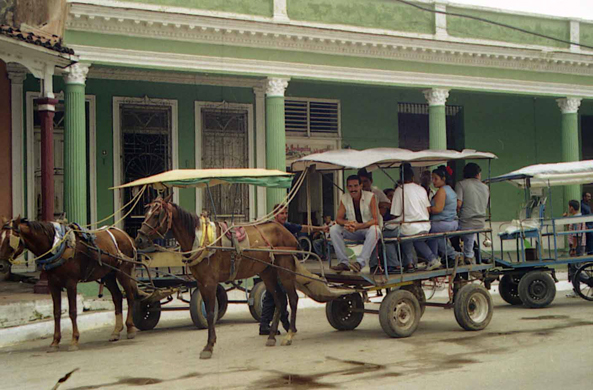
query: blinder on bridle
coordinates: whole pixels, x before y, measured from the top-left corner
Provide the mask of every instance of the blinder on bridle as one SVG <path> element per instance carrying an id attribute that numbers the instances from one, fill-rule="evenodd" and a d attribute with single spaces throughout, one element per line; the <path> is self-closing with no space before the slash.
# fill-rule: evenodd
<path id="1" fill-rule="evenodd" d="M 146 238 L 150 240 L 152 236 L 157 235 L 161 237 L 159 238 L 165 239 L 164 235 L 171 229 L 172 223 L 172 215 L 173 209 L 171 204 L 163 198 L 158 198 L 144 207 L 149 209 L 150 216 L 158 213 L 158 225 L 152 226 L 146 222 L 146 218 L 142 223 L 142 227 L 146 226 L 151 230 L 146 234 L 142 229 L 138 230 L 138 234 L 145 236 Z M 160 231 L 163 227 L 165 227 L 164 233 Z"/>

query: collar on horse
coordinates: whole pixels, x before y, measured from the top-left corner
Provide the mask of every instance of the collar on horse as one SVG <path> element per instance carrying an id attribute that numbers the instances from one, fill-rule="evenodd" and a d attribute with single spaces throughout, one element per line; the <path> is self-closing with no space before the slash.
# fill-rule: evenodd
<path id="1" fill-rule="evenodd" d="M 67 241 L 63 238 L 70 232 L 63 224 L 53 223 L 55 231 L 55 235 L 54 242 L 57 240 L 62 241 L 58 247 L 51 252 L 45 256 L 36 260 L 36 264 L 42 268 L 42 270 L 47 271 L 56 268 L 60 266 L 65 262 L 65 258 L 63 256 L 65 250 L 67 246 Z"/>
<path id="2" fill-rule="evenodd" d="M 211 256 L 215 251 L 207 249 L 207 246 L 216 241 L 216 228 L 207 216 L 200 216 L 201 236 L 194 239 L 199 240 L 198 247 L 195 254 L 188 258 L 182 261 L 186 262 L 190 267 L 199 263 L 205 258 Z"/>

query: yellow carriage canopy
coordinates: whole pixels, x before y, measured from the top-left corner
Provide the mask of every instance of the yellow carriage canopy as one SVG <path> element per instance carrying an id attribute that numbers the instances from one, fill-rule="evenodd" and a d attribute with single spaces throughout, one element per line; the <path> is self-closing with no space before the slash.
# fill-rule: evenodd
<path id="1" fill-rule="evenodd" d="M 272 170 L 253 168 L 235 168 L 231 169 L 177 169 L 164 172 L 145 178 L 139 179 L 129 183 L 114 187 L 111 189 L 117 189 L 149 185 L 157 189 L 162 189 L 174 187 L 184 188 L 189 187 L 194 187 L 201 188 L 209 186 L 214 186 L 222 184 L 247 184 L 265 187 L 276 188 L 290 188 L 293 179 L 293 175 L 289 173 L 277 170 Z"/>

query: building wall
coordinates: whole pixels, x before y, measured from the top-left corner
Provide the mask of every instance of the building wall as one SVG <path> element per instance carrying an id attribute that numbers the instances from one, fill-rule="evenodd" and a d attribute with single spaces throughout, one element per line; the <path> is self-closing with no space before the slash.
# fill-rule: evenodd
<path id="1" fill-rule="evenodd" d="M 229 12 L 239 14 L 263 16 L 269 17 L 273 16 L 273 0 L 127 0 L 128 2 L 139 3 L 162 6 L 179 7 L 204 10 Z"/>
<path id="2" fill-rule="evenodd" d="M 0 60 L 0 183 L 3 183 L 0 186 L 0 216 L 12 217 L 12 206 L 11 165 L 11 109 L 10 98 L 11 94 L 10 81 L 7 74 L 6 67 L 6 63 Z"/>

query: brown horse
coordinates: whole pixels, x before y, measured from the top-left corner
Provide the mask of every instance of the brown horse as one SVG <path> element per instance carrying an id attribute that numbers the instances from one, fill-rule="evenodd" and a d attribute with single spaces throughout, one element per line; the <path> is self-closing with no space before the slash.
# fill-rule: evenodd
<path id="1" fill-rule="evenodd" d="M 95 233 L 95 241 L 91 244 L 84 241 L 79 232 L 75 233 L 75 248 L 67 249 L 55 260 L 64 261 L 61 265 L 47 270 L 48 284 L 53 302 L 54 326 L 54 336 L 48 352 L 57 351 L 61 338 L 61 290 L 66 288 L 69 305 L 69 315 L 72 322 L 72 339 L 69 350 L 78 350 L 79 332 L 77 326 L 77 305 L 76 298 L 78 282 L 87 282 L 102 279 L 111 293 L 115 308 L 116 324 L 109 341 L 118 341 L 123 328 L 122 303 L 122 294 L 117 284 L 118 281 L 125 290 L 129 310 L 126 322 L 128 339 L 134 338 L 136 331 L 130 314 L 134 299 L 138 292 L 136 283 L 129 277 L 134 269 L 134 263 L 121 260 L 125 258 L 135 259 L 135 250 L 132 239 L 124 232 L 116 228 L 110 228 L 109 232 L 102 230 Z M 4 222 L 0 238 L 0 259 L 12 259 L 18 257 L 26 248 L 37 257 L 46 254 L 54 245 L 55 228 L 53 224 L 48 222 L 33 222 L 19 217 L 12 221 Z"/>
<path id="2" fill-rule="evenodd" d="M 281 310 L 281 302 L 276 290 L 278 277 L 287 292 L 291 309 L 290 328 L 281 345 L 290 345 L 296 332 L 296 317 L 298 298 L 296 290 L 294 273 L 281 270 L 270 266 L 272 262 L 277 266 L 295 272 L 295 261 L 291 255 L 276 254 L 272 256 L 270 252 L 245 251 L 240 255 L 233 250 L 218 250 L 209 257 L 189 267 L 197 283 L 206 307 L 208 327 L 208 342 L 200 354 L 200 359 L 207 359 L 211 357 L 216 338 L 215 327 L 215 317 L 216 292 L 218 283 L 236 279 L 243 279 L 259 275 L 264 282 L 267 290 L 273 296 L 276 309 L 266 346 L 274 346 Z M 145 248 L 154 238 L 163 237 L 170 229 L 184 253 L 196 248 L 195 243 L 204 247 L 208 244 L 208 240 L 202 241 L 197 233 L 202 234 L 203 227 L 199 217 L 170 202 L 170 196 L 165 199 L 159 197 L 148 205 L 144 221 L 135 241 L 138 248 Z M 271 247 L 297 250 L 297 240 L 289 231 L 276 222 L 266 222 L 255 227 L 251 226 L 245 227 L 252 248 L 268 249 Z M 233 256 L 236 269 L 232 272 Z M 213 246 L 223 246 L 219 241 Z M 191 253 L 188 258 L 197 257 Z M 217 229 L 220 234 L 221 229 L 219 225 Z"/>

